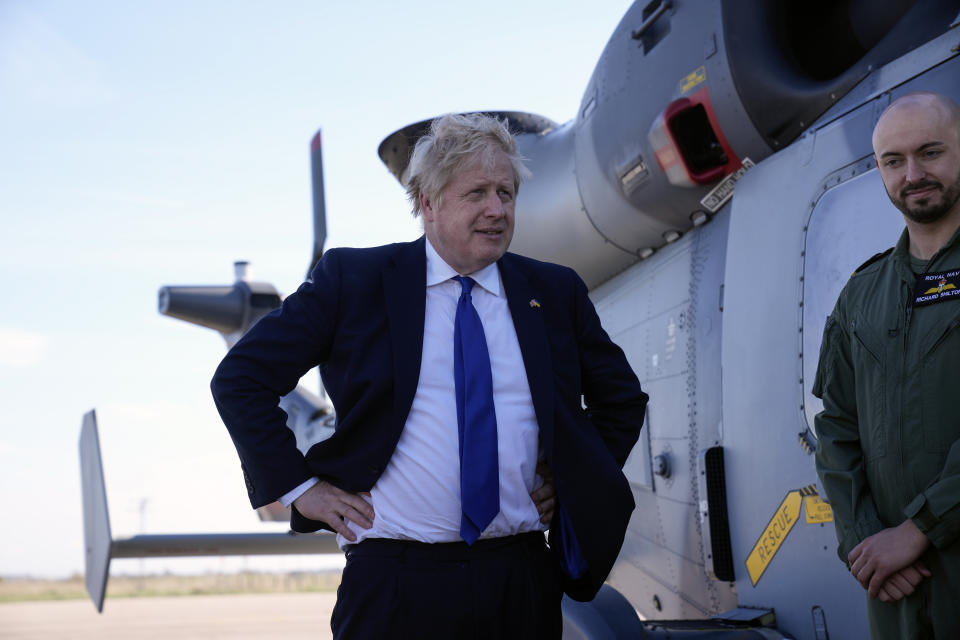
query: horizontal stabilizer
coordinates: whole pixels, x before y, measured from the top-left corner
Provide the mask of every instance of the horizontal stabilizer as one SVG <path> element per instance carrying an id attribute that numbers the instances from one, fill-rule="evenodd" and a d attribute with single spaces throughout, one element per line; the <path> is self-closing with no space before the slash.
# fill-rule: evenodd
<path id="1" fill-rule="evenodd" d="M 222 533 L 200 534 L 145 534 L 111 541 L 111 557 L 124 558 L 243 555 L 274 555 L 297 554 L 340 553 L 335 536 L 328 534 L 300 534 L 290 532 L 286 533 Z"/>

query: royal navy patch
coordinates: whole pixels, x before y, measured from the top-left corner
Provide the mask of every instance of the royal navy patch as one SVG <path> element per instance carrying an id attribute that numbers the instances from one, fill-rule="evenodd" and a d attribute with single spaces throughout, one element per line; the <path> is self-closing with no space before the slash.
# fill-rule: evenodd
<path id="1" fill-rule="evenodd" d="M 954 269 L 943 272 L 935 273 L 926 273 L 918 275 L 913 297 L 913 306 L 918 307 L 932 304 L 946 300 L 960 299 L 960 269 Z"/>

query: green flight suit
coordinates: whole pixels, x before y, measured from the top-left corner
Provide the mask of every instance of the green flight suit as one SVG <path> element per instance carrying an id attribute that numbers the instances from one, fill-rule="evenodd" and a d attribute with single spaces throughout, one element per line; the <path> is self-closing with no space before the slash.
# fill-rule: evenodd
<path id="1" fill-rule="evenodd" d="M 894 249 L 870 262 L 850 278 L 826 324 L 813 393 L 824 401 L 824 410 L 814 419 L 818 440 L 815 463 L 824 489 L 833 509 L 841 559 L 846 563 L 848 554 L 863 538 L 911 518 L 932 543 L 922 560 L 932 573 L 912 595 L 895 603 L 867 600 L 872 637 L 897 639 L 960 638 L 960 470 L 960 294 L 925 306 L 912 305 L 916 279 L 911 267 L 906 230 Z M 960 229 L 926 266 L 928 274 L 960 269 Z"/>

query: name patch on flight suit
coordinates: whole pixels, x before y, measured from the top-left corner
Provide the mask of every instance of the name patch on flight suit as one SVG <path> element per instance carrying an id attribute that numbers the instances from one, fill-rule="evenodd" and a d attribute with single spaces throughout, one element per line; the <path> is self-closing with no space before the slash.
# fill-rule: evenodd
<path id="1" fill-rule="evenodd" d="M 917 276 L 913 299 L 913 307 L 923 306 L 951 299 L 960 299 L 960 268 L 939 273 L 926 273 Z"/>

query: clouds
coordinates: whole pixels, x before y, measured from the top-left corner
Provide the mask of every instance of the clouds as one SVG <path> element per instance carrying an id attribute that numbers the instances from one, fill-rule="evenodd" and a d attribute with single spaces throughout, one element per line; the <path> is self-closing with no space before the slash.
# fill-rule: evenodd
<path id="1" fill-rule="evenodd" d="M 17 328 L 0 326 L 0 367 L 15 367 L 22 368 L 35 366 L 41 363 L 47 354 L 50 339 L 45 334 Z"/>

